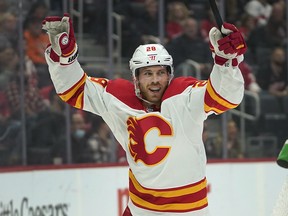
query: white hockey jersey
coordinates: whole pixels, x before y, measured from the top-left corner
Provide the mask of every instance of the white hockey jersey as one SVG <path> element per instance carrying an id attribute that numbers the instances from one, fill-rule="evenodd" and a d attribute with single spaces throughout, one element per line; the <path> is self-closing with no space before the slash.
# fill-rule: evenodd
<path id="1" fill-rule="evenodd" d="M 207 182 L 205 175 L 206 157 L 204 146 L 202 141 L 203 121 L 212 113 L 219 114 L 229 109 L 235 108 L 242 100 L 244 92 L 244 82 L 240 70 L 236 68 L 214 65 L 209 80 L 201 81 L 191 77 L 182 77 L 173 79 L 164 94 L 160 111 L 149 111 L 142 105 L 142 101 L 135 96 L 134 86 L 130 81 L 122 79 L 110 80 L 99 78 L 88 77 L 77 61 L 66 67 L 52 61 L 46 53 L 46 58 L 53 83 L 59 96 L 66 102 L 75 107 L 100 115 L 109 126 L 118 141 L 126 152 L 127 160 L 129 164 L 129 193 L 130 199 L 128 205 L 133 216 L 157 216 L 161 215 L 202 216 L 208 215 Z"/>

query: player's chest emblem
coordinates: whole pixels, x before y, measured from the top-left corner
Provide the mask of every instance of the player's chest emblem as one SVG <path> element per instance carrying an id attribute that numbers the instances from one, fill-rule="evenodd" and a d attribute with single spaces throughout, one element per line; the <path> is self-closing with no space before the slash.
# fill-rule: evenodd
<path id="1" fill-rule="evenodd" d="M 159 163 L 165 159 L 169 153 L 171 146 L 165 146 L 165 139 L 173 137 L 173 130 L 171 124 L 164 119 L 159 115 L 151 114 L 152 115 L 147 115 L 141 118 L 131 117 L 127 121 L 127 128 L 129 135 L 129 151 L 131 155 L 135 162 L 141 161 L 146 165 L 151 166 L 155 165 Z"/>

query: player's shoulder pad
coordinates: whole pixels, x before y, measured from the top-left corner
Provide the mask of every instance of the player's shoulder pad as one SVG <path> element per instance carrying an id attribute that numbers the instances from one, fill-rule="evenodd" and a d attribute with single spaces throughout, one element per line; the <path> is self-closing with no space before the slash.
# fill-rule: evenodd
<path id="1" fill-rule="evenodd" d="M 130 107 L 134 109 L 143 109 L 143 106 L 140 100 L 136 97 L 133 83 L 127 80 L 123 79 L 116 79 L 114 80 L 109 80 L 106 90 L 106 92 L 110 93 L 111 94 L 119 100 L 124 103 Z"/>
<path id="2" fill-rule="evenodd" d="M 162 100 L 163 101 L 168 98 L 169 98 L 178 94 L 181 94 L 187 87 L 192 86 L 198 81 L 196 78 L 192 77 L 176 77 L 178 78 L 174 78 L 171 82 L 164 94 Z"/>

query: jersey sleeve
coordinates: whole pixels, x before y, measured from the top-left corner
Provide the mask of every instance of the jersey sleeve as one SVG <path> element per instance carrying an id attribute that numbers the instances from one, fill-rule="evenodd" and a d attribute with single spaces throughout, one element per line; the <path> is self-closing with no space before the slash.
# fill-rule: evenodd
<path id="1" fill-rule="evenodd" d="M 52 81 L 57 93 L 63 101 L 67 103 L 76 108 L 84 110 L 100 115 L 107 111 L 107 105 L 108 101 L 105 101 L 103 95 L 108 82 L 108 80 L 104 78 L 93 78 L 88 76 L 83 70 L 77 60 L 71 64 L 64 66 L 57 62 L 52 61 L 48 55 L 50 47 L 48 47 L 45 53 L 46 61 L 48 65 L 49 70 Z"/>
<path id="2" fill-rule="evenodd" d="M 204 97 L 204 107 L 205 113 L 210 114 L 214 113 L 216 114 L 220 114 L 230 109 L 237 107 L 241 102 L 243 98 L 244 94 L 244 80 L 241 72 L 239 68 L 230 66 L 228 67 L 215 64 L 213 68 L 209 78 L 206 85 L 206 89 Z"/>

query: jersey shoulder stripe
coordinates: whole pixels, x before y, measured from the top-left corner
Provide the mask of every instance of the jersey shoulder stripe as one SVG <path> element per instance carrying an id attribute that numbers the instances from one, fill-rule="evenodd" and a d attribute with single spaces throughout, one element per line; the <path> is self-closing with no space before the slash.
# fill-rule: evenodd
<path id="1" fill-rule="evenodd" d="M 136 97 L 133 83 L 127 80 L 123 79 L 116 79 L 114 80 L 110 80 L 107 85 L 106 90 L 107 93 L 109 93 L 128 106 L 134 109 L 143 110 L 144 108 L 140 99 Z"/>
<path id="2" fill-rule="evenodd" d="M 171 82 L 164 94 L 162 100 L 163 101 L 169 98 L 178 94 L 181 94 L 187 87 L 192 86 L 198 81 L 196 78 L 192 77 L 176 77 L 178 78 L 174 78 Z"/>
<path id="3" fill-rule="evenodd" d="M 107 93 L 111 94 L 119 100 L 124 103 L 128 106 L 134 109 L 143 110 L 144 108 L 140 99 L 136 97 L 133 83 L 127 80 L 123 79 L 114 79 L 116 80 L 111 80 L 109 81 L 106 89 Z M 178 94 L 181 94 L 188 86 L 192 86 L 199 81 L 195 78 L 191 77 L 179 77 L 173 79 L 165 92 L 163 96 L 162 101 Z"/>

